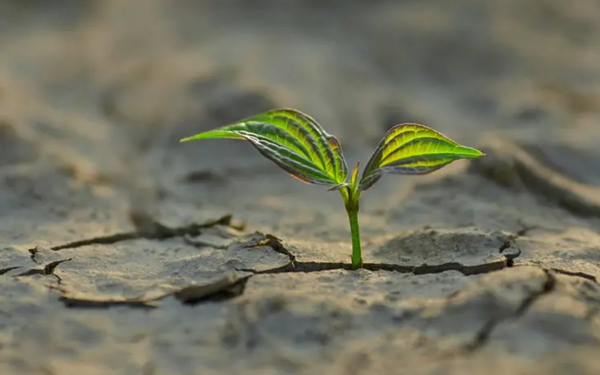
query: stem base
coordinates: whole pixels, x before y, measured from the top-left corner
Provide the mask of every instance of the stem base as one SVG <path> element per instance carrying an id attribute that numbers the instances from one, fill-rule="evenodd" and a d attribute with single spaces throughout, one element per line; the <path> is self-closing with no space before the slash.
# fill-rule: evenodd
<path id="1" fill-rule="evenodd" d="M 340 190 L 340 192 L 343 198 L 349 220 L 352 243 L 352 255 L 351 257 L 353 269 L 361 268 L 363 264 L 362 259 L 360 235 L 360 228 L 358 219 L 359 205 L 360 191 L 356 189 L 356 185 Z"/>

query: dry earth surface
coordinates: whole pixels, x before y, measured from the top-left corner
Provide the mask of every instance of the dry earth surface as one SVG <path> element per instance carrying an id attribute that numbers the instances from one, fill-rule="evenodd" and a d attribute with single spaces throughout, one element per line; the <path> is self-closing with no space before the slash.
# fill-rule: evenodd
<path id="1" fill-rule="evenodd" d="M 210 0 L 200 1 L 119 0 L 0 1 L 0 374 L 329 374 L 600 374 L 600 2 L 593 0 L 400 1 L 384 0 Z M 179 145 L 178 139 L 280 105 L 309 112 L 341 141 L 350 163 L 367 157 L 387 128 L 399 122 L 424 122 L 462 143 L 483 149 L 488 156 L 473 162 L 459 162 L 427 177 L 386 177 L 364 195 L 361 214 L 366 268 L 349 271 L 350 240 L 340 196 L 296 182 L 244 142 L 218 140 Z"/>

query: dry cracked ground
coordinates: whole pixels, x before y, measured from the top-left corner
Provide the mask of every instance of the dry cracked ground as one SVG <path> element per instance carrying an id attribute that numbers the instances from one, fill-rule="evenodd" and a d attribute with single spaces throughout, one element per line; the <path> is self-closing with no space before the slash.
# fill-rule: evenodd
<path id="1" fill-rule="evenodd" d="M 83 1 L 0 1 L 0 373 L 5 374 L 427 374 L 600 374 L 600 20 L 600 3 L 594 0 L 456 1 L 327 0 Z M 387 177 L 365 194 L 361 214 L 366 268 L 349 270 L 350 240 L 340 196 L 295 181 L 243 142 L 230 141 L 178 144 L 179 138 L 280 105 L 308 111 L 341 140 L 350 163 L 366 158 L 388 126 L 403 122 L 422 122 L 488 154 L 475 162 L 459 162 L 426 177 Z"/>

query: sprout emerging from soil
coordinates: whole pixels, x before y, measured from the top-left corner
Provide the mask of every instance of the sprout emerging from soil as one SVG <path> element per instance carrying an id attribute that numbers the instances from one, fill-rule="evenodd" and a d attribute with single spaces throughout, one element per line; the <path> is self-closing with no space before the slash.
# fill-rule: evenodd
<path id="1" fill-rule="evenodd" d="M 481 151 L 461 145 L 430 128 L 423 125 L 408 123 L 396 125 L 387 132 L 371 156 L 359 179 L 359 162 L 354 168 L 347 182 L 348 169 L 339 141 L 333 136 L 329 134 L 310 116 L 294 109 L 274 109 L 213 130 L 182 139 L 181 142 L 204 139 L 230 138 L 249 141 L 260 153 L 299 180 L 306 183 L 328 186 L 330 191 L 339 191 L 341 195 L 348 215 L 352 241 L 352 266 L 359 269 L 362 265 L 360 234 L 358 217 L 360 196 L 362 192 L 374 185 L 385 173 L 411 175 L 420 175 L 433 172 L 459 159 L 475 159 L 484 155 Z"/>

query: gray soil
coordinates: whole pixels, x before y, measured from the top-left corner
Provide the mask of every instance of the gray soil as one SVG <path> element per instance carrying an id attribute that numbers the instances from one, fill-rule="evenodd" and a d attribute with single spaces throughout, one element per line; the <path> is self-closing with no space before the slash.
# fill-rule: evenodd
<path id="1" fill-rule="evenodd" d="M 122 0 L 0 1 L 0 374 L 7 374 L 165 374 L 490 374 L 600 374 L 600 47 L 600 2 L 593 0 L 396 1 L 388 0 L 210 0 L 200 1 Z M 425 177 L 387 176 L 365 193 L 360 212 L 366 269 L 350 270 L 350 237 L 341 199 L 336 193 L 295 181 L 245 142 L 228 140 L 178 144 L 178 139 L 274 107 L 295 107 L 312 115 L 341 141 L 350 164 L 366 159 L 387 128 L 401 122 L 424 122 L 462 143 L 482 149 L 488 156 L 473 162 L 459 162 Z"/>

